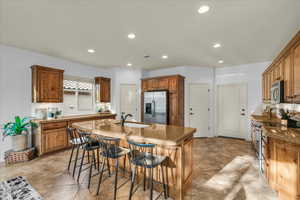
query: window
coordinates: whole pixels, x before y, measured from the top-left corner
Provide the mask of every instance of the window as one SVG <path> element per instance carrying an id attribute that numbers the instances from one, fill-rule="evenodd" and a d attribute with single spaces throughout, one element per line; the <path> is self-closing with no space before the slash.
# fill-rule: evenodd
<path id="1" fill-rule="evenodd" d="M 93 107 L 93 81 L 91 80 L 81 80 L 79 77 L 77 81 L 76 78 L 70 78 L 64 80 L 64 101 L 63 105 L 64 109 L 64 114 L 68 115 L 69 114 L 75 114 L 83 112 L 90 112 L 94 110 Z"/>

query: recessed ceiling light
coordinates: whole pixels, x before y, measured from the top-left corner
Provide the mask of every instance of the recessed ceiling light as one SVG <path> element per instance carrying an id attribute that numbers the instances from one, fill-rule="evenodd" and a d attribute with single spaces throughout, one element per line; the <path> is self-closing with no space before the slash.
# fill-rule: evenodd
<path id="1" fill-rule="evenodd" d="M 215 48 L 217 48 L 221 47 L 221 44 L 220 43 L 216 43 L 212 46 Z"/>
<path id="2" fill-rule="evenodd" d="M 127 66 L 130 67 L 132 66 L 132 63 L 127 63 Z"/>
<path id="3" fill-rule="evenodd" d="M 162 55 L 162 59 L 167 59 L 168 57 L 168 55 Z"/>
<path id="4" fill-rule="evenodd" d="M 198 13 L 203 14 L 209 11 L 210 9 L 211 8 L 207 5 L 203 5 L 198 9 Z"/>
<path id="5" fill-rule="evenodd" d="M 128 38 L 131 39 L 135 39 L 136 35 L 134 33 L 130 33 L 129 35 L 128 33 Z"/>
<path id="6" fill-rule="evenodd" d="M 93 49 L 88 49 L 88 53 L 95 53 L 95 50 Z"/>
<path id="7" fill-rule="evenodd" d="M 223 60 L 219 60 L 219 61 L 217 62 L 221 64 L 225 62 Z"/>

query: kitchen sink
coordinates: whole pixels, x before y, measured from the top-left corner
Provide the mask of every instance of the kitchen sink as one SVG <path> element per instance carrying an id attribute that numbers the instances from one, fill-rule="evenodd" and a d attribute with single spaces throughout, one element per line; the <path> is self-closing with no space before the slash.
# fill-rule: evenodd
<path id="1" fill-rule="evenodd" d="M 126 122 L 128 123 L 124 123 L 124 126 L 128 127 L 139 128 L 146 128 L 150 126 L 146 124 L 133 123 L 130 123 Z"/>

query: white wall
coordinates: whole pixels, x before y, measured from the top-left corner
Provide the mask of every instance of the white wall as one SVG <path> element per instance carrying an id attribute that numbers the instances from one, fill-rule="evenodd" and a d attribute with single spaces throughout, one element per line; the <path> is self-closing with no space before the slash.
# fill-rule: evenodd
<path id="1" fill-rule="evenodd" d="M 269 66 L 270 62 L 265 62 L 261 63 L 247 64 L 243 65 L 221 68 L 216 68 L 215 79 L 215 84 L 217 85 L 235 83 L 247 83 L 248 91 L 248 107 L 247 118 L 248 116 L 247 124 L 248 134 L 245 139 L 250 139 L 250 115 L 255 112 L 257 108 L 261 106 L 262 102 L 262 87 L 261 76 L 264 70 Z M 216 129 L 217 122 L 215 127 Z"/>
<path id="2" fill-rule="evenodd" d="M 114 79 L 113 81 L 115 86 L 114 89 L 115 98 L 113 100 L 113 105 L 112 110 L 114 110 L 118 115 L 119 118 L 120 114 L 120 102 L 122 97 L 120 97 L 120 85 L 123 84 L 136 84 L 137 86 L 137 104 L 138 110 L 137 114 L 138 118 L 137 120 L 140 120 L 140 99 L 141 89 L 140 89 L 142 74 L 142 70 L 133 68 L 124 67 L 120 67 L 118 68 L 114 68 L 114 75 L 115 73 Z"/>
<path id="3" fill-rule="evenodd" d="M 1 90 L 0 99 L 0 125 L 13 119 L 15 115 L 26 116 L 30 116 L 33 107 L 62 106 L 57 104 L 31 104 L 31 71 L 30 66 L 37 64 L 45 66 L 49 66 L 65 70 L 65 75 L 75 76 L 92 79 L 97 76 L 112 77 L 112 109 L 118 111 L 119 103 L 119 84 L 124 83 L 131 83 L 133 82 L 139 84 L 141 75 L 141 71 L 125 68 L 99 68 L 87 65 L 77 63 L 29 51 L 3 45 L 0 45 L 0 92 Z M 2 138 L 0 139 L 0 162 L 3 161 L 3 152 L 10 148 L 11 142 L 7 137 L 3 143 Z"/>
<path id="4" fill-rule="evenodd" d="M 189 126 L 189 84 L 192 83 L 201 83 L 208 84 L 210 88 L 210 107 L 209 126 L 214 128 L 214 75 L 215 71 L 213 68 L 203 67 L 182 66 L 176 67 L 161 69 L 145 71 L 143 73 L 143 78 L 150 77 L 169 75 L 172 75 L 179 74 L 185 77 L 185 112 L 185 126 Z M 210 135 L 212 138 L 215 134 L 214 131 L 215 130 L 211 128 L 210 131 Z"/>

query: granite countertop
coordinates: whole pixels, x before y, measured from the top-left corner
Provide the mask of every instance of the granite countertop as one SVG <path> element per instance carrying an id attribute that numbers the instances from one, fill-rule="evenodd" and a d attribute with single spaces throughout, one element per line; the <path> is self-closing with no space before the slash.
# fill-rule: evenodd
<path id="1" fill-rule="evenodd" d="M 268 116 L 264 115 L 251 115 L 251 118 L 256 121 L 258 122 L 265 123 L 280 123 L 280 119 L 275 117 L 272 117 L 270 120 Z"/>
<path id="2" fill-rule="evenodd" d="M 260 115 L 251 115 L 252 119 L 254 120 L 262 123 L 262 127 L 264 135 L 268 137 L 270 137 L 281 140 L 287 142 L 295 144 L 300 144 L 300 128 L 288 128 L 280 124 L 280 119 L 275 117 L 270 119 L 266 116 Z M 273 123 L 272 127 L 271 125 L 270 127 L 270 123 Z"/>
<path id="3" fill-rule="evenodd" d="M 185 140 L 193 136 L 197 129 L 193 128 L 184 127 L 169 125 L 153 124 L 149 124 L 149 127 L 144 128 L 128 127 L 122 127 L 119 122 L 121 121 L 108 119 L 106 120 L 97 120 L 82 122 L 73 123 L 73 127 L 78 129 L 96 134 L 110 137 L 114 137 L 124 139 L 128 139 L 139 142 L 143 142 L 169 146 L 175 146 L 181 144 Z"/>
<path id="4" fill-rule="evenodd" d="M 97 113 L 93 114 L 77 115 L 62 116 L 55 119 L 33 119 L 32 121 L 36 123 L 46 123 L 59 122 L 72 120 L 81 119 L 86 119 L 96 117 L 105 117 L 114 116 L 117 114 L 107 113 Z"/>

